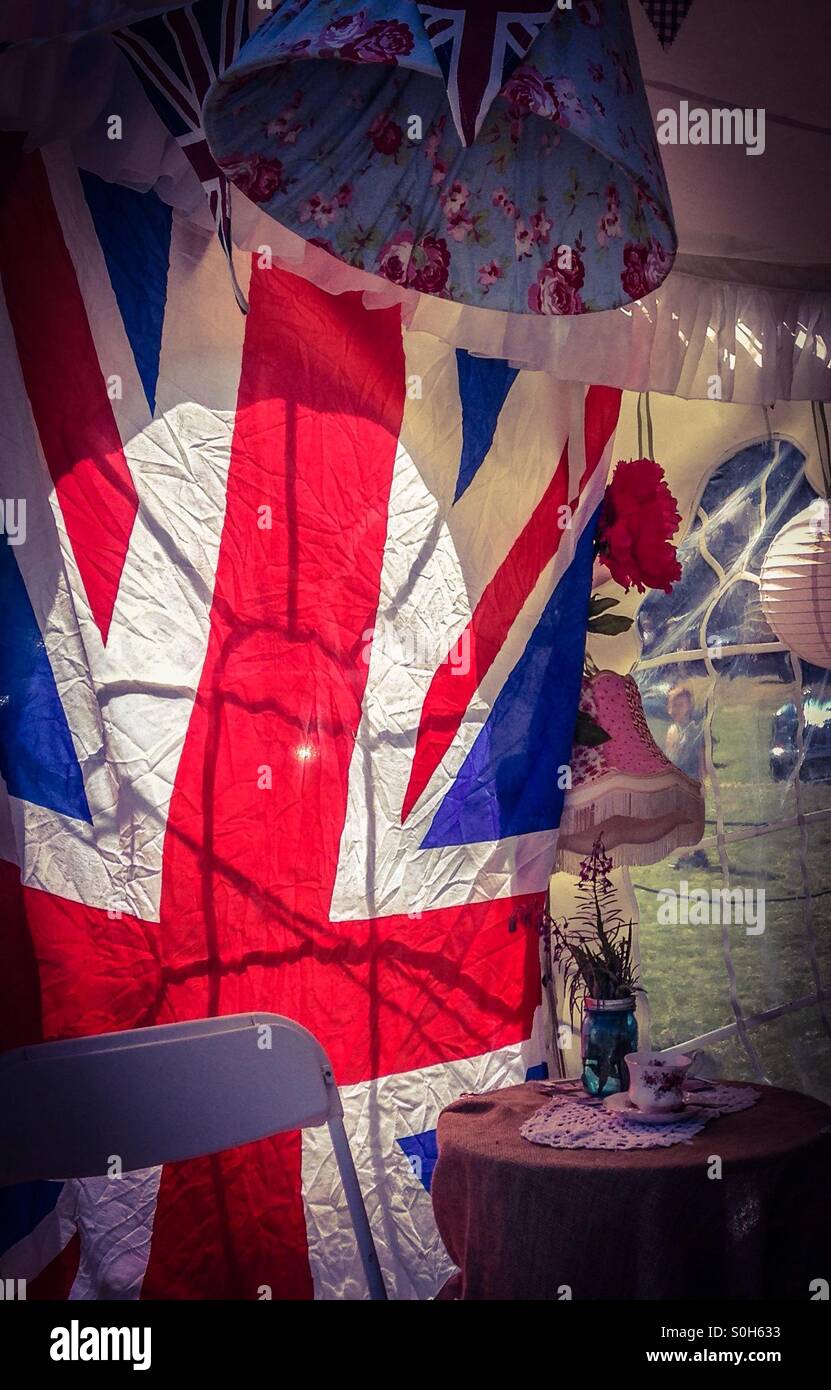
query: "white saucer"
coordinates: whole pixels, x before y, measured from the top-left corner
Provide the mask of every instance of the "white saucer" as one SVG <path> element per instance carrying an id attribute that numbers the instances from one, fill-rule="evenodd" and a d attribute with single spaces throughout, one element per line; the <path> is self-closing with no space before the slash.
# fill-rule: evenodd
<path id="1" fill-rule="evenodd" d="M 639 1109 L 631 1102 L 627 1093 L 620 1092 L 604 1098 L 602 1105 L 611 1112 L 628 1121 L 650 1125 L 663 1125 L 696 1118 L 706 1113 L 706 1107 L 702 1106 L 686 1104 L 676 1110 L 647 1112 Z"/>

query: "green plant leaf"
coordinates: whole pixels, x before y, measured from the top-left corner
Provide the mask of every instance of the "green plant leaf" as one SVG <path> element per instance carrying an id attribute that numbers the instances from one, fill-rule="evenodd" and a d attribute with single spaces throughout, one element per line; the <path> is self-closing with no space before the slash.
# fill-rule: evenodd
<path id="1" fill-rule="evenodd" d="M 608 610 L 610 608 L 618 605 L 620 600 L 614 597 L 601 597 L 593 594 L 590 599 L 589 614 L 593 618 Z"/>
<path id="2" fill-rule="evenodd" d="M 633 619 L 617 615 L 606 614 L 589 620 L 587 630 L 591 633 L 598 633 L 611 636 L 618 635 L 629 630 L 633 623 Z"/>
<path id="3" fill-rule="evenodd" d="M 610 734 L 606 731 L 585 711 L 579 711 L 573 738 L 573 743 L 580 746 L 595 747 L 604 743 L 610 739 Z"/>

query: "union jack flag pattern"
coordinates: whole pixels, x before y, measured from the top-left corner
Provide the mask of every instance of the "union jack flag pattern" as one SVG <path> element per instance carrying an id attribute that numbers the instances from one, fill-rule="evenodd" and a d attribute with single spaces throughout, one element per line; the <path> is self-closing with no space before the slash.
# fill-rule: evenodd
<path id="1" fill-rule="evenodd" d="M 471 0 L 471 3 L 451 4 L 417 3 L 425 30 L 444 74 L 451 111 L 462 145 L 471 145 L 479 131 L 491 104 L 519 63 L 524 60 L 541 29 L 549 22 L 556 8 L 554 4 L 526 3 L 514 8 L 497 0 Z"/>
<path id="2" fill-rule="evenodd" d="M 356 1162 L 391 1295 L 430 1296 L 451 1270 L 433 1225 L 429 1192 L 438 1110 L 461 1092 L 521 1080 L 541 1064 L 537 917 L 551 866 L 579 690 L 595 518 L 604 487 L 620 395 L 472 356 L 402 327 L 398 308 L 367 310 L 358 294 L 331 295 L 284 270 L 240 267 L 251 313 L 235 313 L 216 240 L 157 200 L 79 173 L 63 147 L 24 157 L 0 213 L 3 498 L 26 499 L 26 543 L 0 538 L 0 581 L 7 630 L 0 654 L 0 875 L 8 908 L 2 932 L 2 1045 L 249 1010 L 281 1012 L 307 1025 L 325 1043 L 341 1085 Z M 121 1178 L 31 1185 L 3 1193 L 7 1227 L 0 1276 L 27 1280 L 29 1297 L 307 1298 L 366 1295 L 323 1130 Z"/>
<path id="3" fill-rule="evenodd" d="M 247 0 L 197 0 L 192 4 L 144 19 L 113 33 L 113 39 L 129 59 L 141 81 L 150 102 L 187 157 L 204 188 L 228 264 L 237 302 L 244 313 L 248 307 L 235 273 L 231 232 L 231 195 L 229 183 L 210 153 L 202 126 L 202 104 L 211 85 L 233 61 L 249 34 Z"/>

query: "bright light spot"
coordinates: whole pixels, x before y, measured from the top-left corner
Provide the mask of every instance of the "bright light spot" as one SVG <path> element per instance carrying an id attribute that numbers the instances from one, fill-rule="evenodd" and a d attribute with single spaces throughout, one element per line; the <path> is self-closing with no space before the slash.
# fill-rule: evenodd
<path id="1" fill-rule="evenodd" d="M 314 757 L 315 751 L 313 746 L 306 744 L 301 744 L 296 747 L 295 752 L 296 757 L 301 761 L 307 761 Z"/>

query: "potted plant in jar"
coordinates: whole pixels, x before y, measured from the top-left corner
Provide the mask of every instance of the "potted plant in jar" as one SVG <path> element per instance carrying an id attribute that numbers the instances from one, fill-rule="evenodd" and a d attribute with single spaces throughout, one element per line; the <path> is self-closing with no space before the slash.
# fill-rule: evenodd
<path id="1" fill-rule="evenodd" d="M 581 1042 L 582 1080 L 587 1093 L 600 1098 L 628 1088 L 629 1080 L 625 1056 L 637 1050 L 636 994 L 640 991 L 637 965 L 633 957 L 633 923 L 621 917 L 616 890 L 609 876 L 612 866 L 601 838 L 596 841 L 589 856 L 581 863 L 577 893 L 580 904 L 572 918 L 554 919 L 546 912 L 543 923 L 546 957 L 561 969 L 572 1017 L 579 1002 L 582 1007 Z"/>

